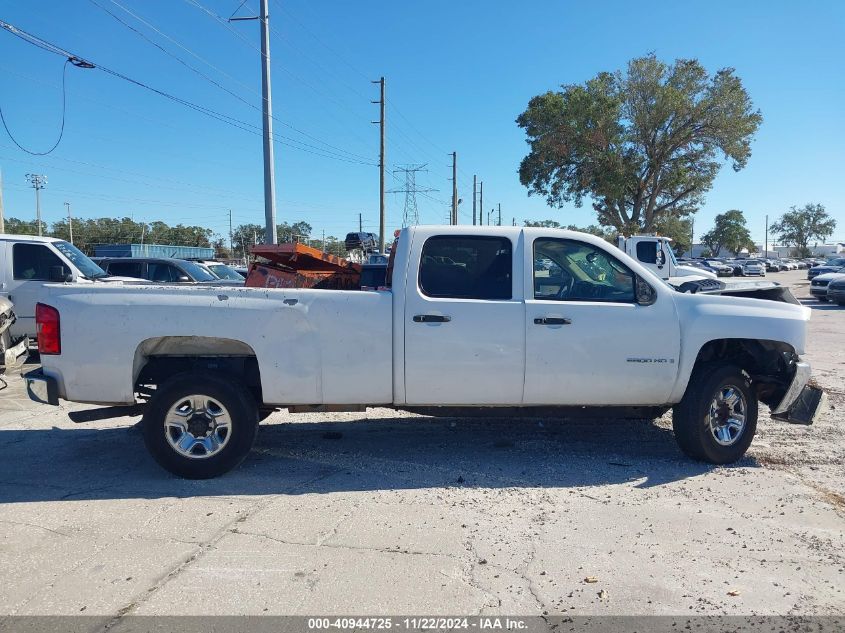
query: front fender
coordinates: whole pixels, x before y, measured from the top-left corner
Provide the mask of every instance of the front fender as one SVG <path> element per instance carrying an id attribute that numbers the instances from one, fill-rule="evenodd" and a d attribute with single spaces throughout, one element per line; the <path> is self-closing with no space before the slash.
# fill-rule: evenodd
<path id="1" fill-rule="evenodd" d="M 787 345 L 798 355 L 804 354 L 807 331 L 811 310 L 803 306 L 765 300 L 713 295 L 679 294 L 675 296 L 680 320 L 681 346 L 678 378 L 672 392 L 672 402 L 679 402 L 684 394 L 697 358 L 703 347 L 712 341 L 730 339 L 741 339 L 761 341 L 770 341 Z"/>

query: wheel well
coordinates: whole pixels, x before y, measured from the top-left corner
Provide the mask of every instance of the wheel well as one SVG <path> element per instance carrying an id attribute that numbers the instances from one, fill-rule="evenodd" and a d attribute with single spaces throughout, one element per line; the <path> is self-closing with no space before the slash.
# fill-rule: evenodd
<path id="1" fill-rule="evenodd" d="M 136 350 L 134 364 L 134 389 L 143 397 L 148 398 L 156 388 L 175 375 L 185 373 L 205 373 L 212 372 L 236 378 L 249 388 L 258 403 L 262 402 L 260 371 L 255 353 L 249 345 L 237 340 L 211 337 L 162 337 L 145 341 Z"/>
<path id="2" fill-rule="evenodd" d="M 751 339 L 717 339 L 708 342 L 700 349 L 694 366 L 720 361 L 737 365 L 750 376 L 758 400 L 771 406 L 780 401 L 789 385 L 795 370 L 794 363 L 799 359 L 793 347 L 788 344 L 778 341 Z"/>

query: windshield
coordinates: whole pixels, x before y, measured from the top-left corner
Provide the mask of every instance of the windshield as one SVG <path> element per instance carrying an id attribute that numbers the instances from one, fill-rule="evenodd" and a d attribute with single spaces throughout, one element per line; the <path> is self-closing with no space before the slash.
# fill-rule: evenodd
<path id="1" fill-rule="evenodd" d="M 678 266 L 678 262 L 675 254 L 669 242 L 667 240 L 664 244 L 665 250 L 668 252 L 669 258 L 674 266 Z"/>
<path id="2" fill-rule="evenodd" d="M 194 281 L 213 281 L 219 278 L 215 277 L 215 276 L 204 267 L 188 261 L 182 261 L 181 264 L 182 268 L 192 277 Z"/>
<path id="3" fill-rule="evenodd" d="M 215 262 L 206 264 L 206 267 L 215 275 L 220 279 L 243 280 L 243 278 L 237 271 L 222 263 Z"/>
<path id="4" fill-rule="evenodd" d="M 75 246 L 65 241 L 57 241 L 52 243 L 87 279 L 94 279 L 108 276 L 106 272 Z"/>

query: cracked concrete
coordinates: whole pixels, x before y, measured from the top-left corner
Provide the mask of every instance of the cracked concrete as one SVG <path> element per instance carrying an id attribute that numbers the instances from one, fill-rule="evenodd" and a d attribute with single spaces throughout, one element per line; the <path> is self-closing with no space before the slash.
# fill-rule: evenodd
<path id="1" fill-rule="evenodd" d="M 40 408 L 24 398 L 21 379 L 12 375 L 0 401 L 0 614 L 95 614 L 105 618 L 97 626 L 120 630 L 123 615 L 242 614 L 837 614 L 845 611 L 845 473 L 844 394 L 840 394 L 844 365 L 845 309 L 814 310 L 807 355 L 821 384 L 831 389 L 832 410 L 816 427 L 804 428 L 773 422 L 764 414 L 748 457 L 735 467 L 715 468 L 686 460 L 675 447 L 669 415 L 657 421 L 454 420 L 425 418 L 376 409 L 364 414 L 274 414 L 261 429 L 255 450 L 238 471 L 212 481 L 184 481 L 168 476 L 147 457 L 133 418 L 75 425 L 66 418 L 67 409 Z M 780 275 L 795 280 L 799 297 L 807 294 L 801 272 Z M 340 440 L 324 440 L 327 430 L 341 435 Z"/>

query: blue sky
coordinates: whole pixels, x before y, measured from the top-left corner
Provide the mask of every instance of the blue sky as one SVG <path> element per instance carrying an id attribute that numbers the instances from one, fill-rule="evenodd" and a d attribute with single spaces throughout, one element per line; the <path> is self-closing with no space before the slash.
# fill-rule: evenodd
<path id="1" fill-rule="evenodd" d="M 772 220 L 794 205 L 820 201 L 839 222 L 834 238 L 845 241 L 845 2 L 539 2 L 448 1 L 411 2 L 271 0 L 275 133 L 294 140 L 299 149 L 276 143 L 278 219 L 312 223 L 317 237 L 355 231 L 359 211 L 370 231 L 378 225 L 377 112 L 377 87 L 369 80 L 387 77 L 388 165 L 428 164 L 417 185 L 439 190 L 417 198 L 422 223 L 445 222 L 451 190 L 449 152 L 458 151 L 461 222 L 470 222 L 473 173 L 484 182 L 485 212 L 501 202 L 503 222 L 548 218 L 584 226 L 594 221 L 591 207 L 550 209 L 540 197 L 528 197 L 515 172 L 528 146 L 514 120 L 532 96 L 565 83 L 581 83 L 600 71 L 621 69 L 630 58 L 653 52 L 662 60 L 696 57 L 711 71 L 734 66 L 764 118 L 747 168 L 738 173 L 725 166 L 695 220 L 696 235 L 710 228 L 715 215 L 733 207 L 745 211 L 754 239 L 762 240 L 766 213 Z M 42 194 L 43 217 L 47 222 L 61 218 L 69 201 L 75 217 L 121 216 L 205 225 L 227 235 L 229 208 L 235 223 L 263 223 L 261 137 L 222 123 L 102 72 L 68 67 L 65 137 L 50 157 L 32 157 L 17 149 L 0 128 L 0 155 L 7 217 L 34 218 L 34 195 L 23 177 L 28 172 L 45 173 L 49 184 Z M 257 22 L 220 23 L 201 9 L 228 17 L 241 0 L 95 0 L 238 97 L 233 96 L 148 43 L 89 0 L 0 3 L 0 18 L 101 65 L 251 125 L 260 125 L 260 64 Z M 28 148 L 44 151 L 56 140 L 61 113 L 62 60 L 0 30 L 0 104 L 13 133 Z M 400 226 L 404 195 L 388 195 L 388 228 Z M 259 0 L 247 0 L 239 15 L 255 14 Z M 389 176 L 390 189 L 404 185 Z"/>

